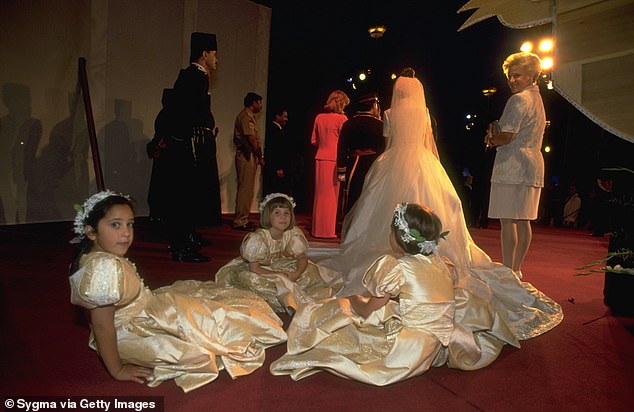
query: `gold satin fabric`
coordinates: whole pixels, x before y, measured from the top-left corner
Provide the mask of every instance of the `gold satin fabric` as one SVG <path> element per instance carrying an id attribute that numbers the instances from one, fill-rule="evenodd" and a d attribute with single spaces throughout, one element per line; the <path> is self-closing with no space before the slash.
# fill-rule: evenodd
<path id="1" fill-rule="evenodd" d="M 262 299 L 247 291 L 223 288 L 210 281 L 204 282 L 191 280 L 181 281 L 153 291 L 145 287 L 133 264 L 126 259 L 102 252 L 95 252 L 81 257 L 81 269 L 70 277 L 71 293 L 71 302 L 88 309 L 106 305 L 114 305 L 116 309 L 114 318 L 120 358 L 125 363 L 132 363 L 152 368 L 154 373 L 147 384 L 153 387 L 168 379 L 174 379 L 176 384 L 188 392 L 212 381 L 217 377 L 220 370 L 224 369 L 234 378 L 251 373 L 263 364 L 266 348 L 284 342 L 286 337 L 281 320 Z M 98 351 L 92 332 L 88 346 Z"/>
<path id="2" fill-rule="evenodd" d="M 433 366 L 448 365 L 455 368 L 474 369 L 488 365 L 497 358 L 505 342 L 518 346 L 516 338 L 504 322 L 500 322 L 499 315 L 485 300 L 473 298 L 462 288 L 454 289 L 451 271 L 439 256 L 412 255 L 399 258 L 384 256 L 375 261 L 363 277 L 363 284 L 373 296 L 383 296 L 386 292 L 398 297 L 398 302 L 390 300 L 387 305 L 374 312 L 366 320 L 357 315 L 346 298 L 331 299 L 300 306 L 288 329 L 287 353 L 271 364 L 270 370 L 275 375 L 289 375 L 295 381 L 325 369 L 338 376 L 380 386 L 391 384 L 423 373 Z"/>
<path id="3" fill-rule="evenodd" d="M 307 268 L 297 281 L 292 282 L 285 275 L 279 274 L 262 275 L 250 272 L 248 268 L 248 262 L 258 262 L 265 268 L 274 272 L 294 271 L 297 267 L 297 257 L 305 255 L 308 248 L 308 243 L 301 229 L 296 226 L 283 233 L 282 239 L 277 240 L 272 238 L 268 229 L 259 229 L 247 235 L 241 244 L 241 256 L 234 259 L 221 268 L 216 274 L 215 281 L 219 284 L 230 287 L 252 291 L 260 296 L 277 312 L 293 311 L 297 309 L 300 304 L 328 298 L 334 296 L 343 286 L 343 279 L 340 273 L 315 264 L 309 261 Z"/>

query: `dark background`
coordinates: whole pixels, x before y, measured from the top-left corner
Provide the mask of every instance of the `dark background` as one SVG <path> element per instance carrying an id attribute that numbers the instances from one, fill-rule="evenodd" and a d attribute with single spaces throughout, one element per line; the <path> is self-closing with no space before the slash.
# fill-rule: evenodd
<path id="1" fill-rule="evenodd" d="M 300 209 L 309 209 L 312 202 L 312 149 L 309 143 L 313 119 L 320 111 L 329 93 L 335 89 L 343 89 L 353 100 L 359 92 L 378 91 L 383 110 L 389 108 L 393 81 L 389 76 L 408 66 L 413 67 L 425 87 L 427 103 L 438 127 L 437 140 L 443 164 L 456 185 L 460 185 L 461 172 L 467 167 L 474 176 L 474 183 L 488 181 L 486 164 L 490 161 L 482 146 L 484 130 L 489 121 L 499 117 L 510 93 L 500 66 L 506 56 L 517 51 L 524 40 L 538 41 L 551 35 L 551 25 L 519 30 L 505 27 L 495 18 L 489 18 L 458 33 L 458 29 L 473 12 L 456 13 L 467 1 L 332 1 L 306 2 L 287 0 L 256 1 L 273 9 L 272 18 L 268 100 L 265 105 L 270 115 L 274 107 L 285 106 L 290 114 L 286 132 L 297 138 L 299 163 L 303 184 L 296 194 Z M 632 166 L 632 144 L 605 131 L 581 113 L 553 90 L 548 90 L 542 83 L 541 88 L 548 119 L 551 123 L 544 138 L 544 145 L 551 145 L 552 151 L 545 154 L 547 183 L 556 175 L 564 188 L 573 181 L 583 194 L 593 190 L 601 168 L 607 166 Z M 368 33 L 368 26 L 381 23 L 388 29 L 381 39 L 372 39 Z M 362 84 L 357 78 L 359 72 L 370 70 L 368 80 Z M 487 98 L 482 93 L 483 88 L 496 87 L 497 93 Z M 468 132 L 466 114 L 474 114 L 478 116 Z M 359 90 L 353 90 L 347 79 L 352 77 Z"/>

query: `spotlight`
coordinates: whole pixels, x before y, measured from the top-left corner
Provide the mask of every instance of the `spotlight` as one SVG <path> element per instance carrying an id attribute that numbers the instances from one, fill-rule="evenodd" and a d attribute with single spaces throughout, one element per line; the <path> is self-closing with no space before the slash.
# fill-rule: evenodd
<path id="1" fill-rule="evenodd" d="M 367 77 L 365 73 L 360 73 L 358 76 L 359 80 L 363 81 L 366 80 Z"/>
<path id="2" fill-rule="evenodd" d="M 552 58 L 553 57 L 546 57 L 541 60 L 541 66 L 542 70 L 549 70 L 553 68 L 554 62 Z"/>
<path id="3" fill-rule="evenodd" d="M 539 51 L 544 52 L 549 52 L 553 50 L 554 46 L 552 39 L 545 39 L 541 41 L 538 47 Z"/>
<path id="4" fill-rule="evenodd" d="M 520 50 L 523 52 L 531 52 L 533 48 L 533 44 L 531 42 L 527 41 L 521 45 Z"/>
<path id="5" fill-rule="evenodd" d="M 549 153 L 551 152 L 551 147 L 547 145 L 547 146 L 544 147 L 544 152 Z"/>

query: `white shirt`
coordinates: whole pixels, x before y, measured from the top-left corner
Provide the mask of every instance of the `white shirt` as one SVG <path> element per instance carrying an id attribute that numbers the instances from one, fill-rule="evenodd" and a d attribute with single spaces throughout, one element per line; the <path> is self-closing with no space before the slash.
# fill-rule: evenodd
<path id="1" fill-rule="evenodd" d="M 544 187 L 544 161 L 541 152 L 541 148 L 546 119 L 542 99 L 537 85 L 532 85 L 511 96 L 507 102 L 499 122 L 501 131 L 515 134 L 512 141 L 506 145 L 498 146 L 491 179 L 493 183 L 519 184 L 537 187 Z"/>

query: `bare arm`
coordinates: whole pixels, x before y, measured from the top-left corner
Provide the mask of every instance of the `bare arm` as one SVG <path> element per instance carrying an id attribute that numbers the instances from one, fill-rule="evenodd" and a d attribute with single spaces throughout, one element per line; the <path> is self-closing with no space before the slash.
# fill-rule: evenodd
<path id="1" fill-rule="evenodd" d="M 391 296 L 390 294 L 386 294 L 381 297 L 377 297 L 373 296 L 367 297 L 359 295 L 353 295 L 348 297 L 355 312 L 362 317 L 366 318 L 373 312 L 386 305 L 389 300 L 390 300 Z"/>
<path id="2" fill-rule="evenodd" d="M 118 351 L 116 331 L 114 325 L 114 319 L 115 307 L 111 305 L 109 306 L 95 308 L 90 311 L 93 331 L 97 344 L 98 351 L 109 373 L 114 379 L 124 381 L 132 381 L 144 384 L 144 380 L 152 375 L 152 370 L 137 365 L 129 364 L 123 364 L 120 359 Z"/>

